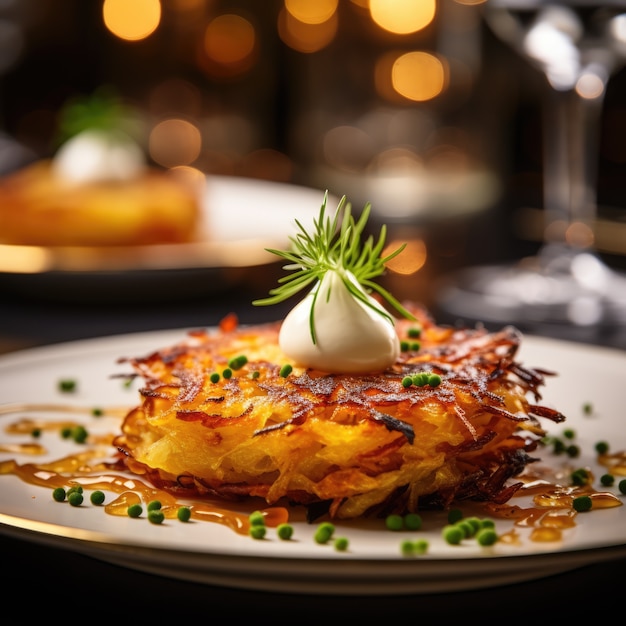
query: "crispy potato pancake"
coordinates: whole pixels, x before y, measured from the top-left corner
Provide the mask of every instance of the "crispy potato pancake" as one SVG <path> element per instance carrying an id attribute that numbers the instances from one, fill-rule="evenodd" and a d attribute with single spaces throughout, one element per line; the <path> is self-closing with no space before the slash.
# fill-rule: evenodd
<path id="1" fill-rule="evenodd" d="M 169 173 L 153 169 L 130 181 L 106 181 L 75 184 L 64 182 L 54 175 L 50 160 L 41 160 L 0 180 L 0 243 L 11 244 L 49 246 L 114 246 L 191 242 L 196 237 L 200 218 L 199 202 L 195 192 Z"/>
<path id="2" fill-rule="evenodd" d="M 127 415 L 115 443 L 127 468 L 149 479 L 156 486 L 181 495 L 235 499 L 257 497 L 272 505 L 281 501 L 308 506 L 309 511 L 322 511 L 337 519 L 444 507 L 463 499 L 505 503 L 521 485 L 513 479 L 534 459 L 530 455 L 545 434 L 539 418 L 560 422 L 564 415 L 537 404 L 548 372 L 524 367 L 515 360 L 522 336 L 511 326 L 494 333 L 481 328 L 457 329 L 437 326 L 421 306 L 405 303 L 418 321 L 397 320 L 396 329 L 405 348 L 395 364 L 382 373 L 367 375 L 336 375 L 299 367 L 283 354 L 278 345 L 279 323 L 250 327 L 239 326 L 235 315 L 224 320 L 218 330 L 193 332 L 184 341 L 141 358 L 122 359 L 133 365 L 134 375 L 143 378 L 142 402 Z M 422 373 L 439 375 L 429 385 L 407 380 Z M 288 374 L 282 366 L 293 366 Z"/>

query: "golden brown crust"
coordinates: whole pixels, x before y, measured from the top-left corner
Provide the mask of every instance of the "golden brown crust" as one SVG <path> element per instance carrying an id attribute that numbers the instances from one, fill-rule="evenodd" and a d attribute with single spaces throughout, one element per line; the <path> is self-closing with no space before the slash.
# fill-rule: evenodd
<path id="1" fill-rule="evenodd" d="M 280 375 L 281 366 L 290 362 L 277 346 L 279 323 L 253 327 L 223 327 L 218 333 L 196 333 L 183 343 L 129 362 L 143 379 L 142 403 L 129 413 L 116 443 L 131 470 L 144 474 L 158 486 L 184 494 L 234 498 L 256 496 L 274 504 L 281 499 L 307 505 L 325 503 L 331 516 L 350 519 L 374 510 L 412 511 L 431 506 L 445 506 L 455 499 L 506 501 L 519 486 L 508 481 L 523 470 L 543 433 L 536 415 L 562 421 L 561 414 L 530 404 L 527 395 L 538 401 L 546 372 L 525 369 L 515 360 L 521 337 L 513 327 L 492 334 L 481 328 L 456 330 L 437 326 L 419 306 L 407 303 L 420 322 L 399 321 L 396 326 L 400 339 L 411 341 L 408 330 L 421 325 L 420 350 L 404 351 L 394 366 L 375 376 L 331 375 L 295 366 L 288 378 Z M 403 386 L 402 379 L 420 372 L 438 373 L 442 380 L 440 386 Z M 210 374 L 223 371 L 231 358 L 244 354 L 249 361 L 230 378 L 211 383 Z"/>
<path id="2" fill-rule="evenodd" d="M 0 243 L 51 246 L 86 246 L 135 245 L 184 242 L 192 240 L 196 234 L 199 221 L 199 206 L 196 194 L 168 173 L 157 170 L 149 170 L 135 179 L 127 181 L 74 184 L 64 182 L 53 175 L 50 162 L 42 160 L 0 180 Z"/>

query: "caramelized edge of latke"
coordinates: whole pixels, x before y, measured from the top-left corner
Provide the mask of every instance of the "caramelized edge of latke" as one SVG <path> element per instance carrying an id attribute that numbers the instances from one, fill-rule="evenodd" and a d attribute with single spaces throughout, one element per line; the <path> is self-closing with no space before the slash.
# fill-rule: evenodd
<path id="1" fill-rule="evenodd" d="M 527 454 L 536 449 L 545 433 L 538 418 L 545 418 L 557 423 L 566 419 L 560 412 L 538 404 L 541 399 L 540 388 L 553 372 L 524 366 L 515 359 L 523 336 L 516 328 L 509 326 L 492 333 L 480 326 L 475 328 L 438 327 L 423 308 L 410 302 L 403 305 L 416 316 L 417 322 L 399 320 L 396 324 L 399 337 L 405 337 L 411 327 L 421 326 L 420 350 L 404 352 L 392 367 L 379 374 L 366 376 L 328 374 L 310 369 L 301 369 L 290 379 L 291 395 L 285 395 L 285 380 L 279 376 L 279 365 L 266 362 L 264 374 L 257 383 L 267 394 L 278 393 L 282 399 L 288 398 L 296 410 L 291 420 L 255 432 L 256 437 L 306 420 L 306 407 L 298 411 L 302 390 L 327 397 L 339 388 L 352 394 L 352 401 L 361 406 L 364 391 L 384 394 L 378 401 L 397 402 L 397 384 L 403 377 L 424 370 L 440 373 L 443 382 L 440 386 L 426 391 L 453 410 L 457 392 L 470 393 L 486 413 L 515 421 L 520 431 L 527 434 L 522 445 L 506 451 L 497 469 L 490 476 L 468 475 L 458 489 L 445 493 L 434 493 L 420 499 L 420 508 L 442 508 L 459 498 L 505 503 L 519 488 L 522 483 L 508 484 L 509 479 L 521 473 L 527 464 L 537 460 Z M 234 338 L 252 335 L 277 338 L 280 322 L 254 326 L 240 326 L 236 315 L 232 314 L 223 319 L 216 332 L 201 330 L 191 332 L 187 340 L 139 358 L 124 358 L 119 361 L 130 363 L 145 383 L 139 393 L 145 398 L 158 393 L 164 381 L 158 376 L 153 376 L 151 367 L 156 363 L 169 367 L 179 359 L 230 344 Z M 238 499 L 253 496 L 263 497 L 268 487 L 264 485 L 222 484 L 217 488 L 198 477 L 183 474 L 174 480 L 132 458 L 132 448 L 121 434 L 115 439 L 122 465 L 146 476 L 156 485 L 179 494 L 215 496 L 224 499 Z M 519 387 L 521 395 L 533 395 L 535 403 L 528 403 L 525 414 L 512 414 L 503 407 L 502 398 L 488 390 L 487 384 L 494 379 Z M 387 429 L 399 431 L 410 444 L 412 440 L 412 426 L 373 407 L 368 418 L 383 423 Z M 185 375 L 184 370 L 177 375 L 180 397 L 192 402 L 202 391 L 205 380 Z M 307 494 L 299 494 L 297 503 L 306 505 L 310 511 L 327 511 L 338 503 L 316 501 Z M 377 510 L 385 514 L 402 500 L 402 490 L 397 490 Z M 402 400 L 419 390 L 402 388 Z M 485 444 L 472 433 L 476 448 Z M 464 423 L 471 433 L 472 424 Z"/>

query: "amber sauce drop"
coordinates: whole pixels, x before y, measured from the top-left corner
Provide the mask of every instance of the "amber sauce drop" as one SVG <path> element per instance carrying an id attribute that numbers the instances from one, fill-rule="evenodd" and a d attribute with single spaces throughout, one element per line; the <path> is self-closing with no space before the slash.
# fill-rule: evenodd
<path id="1" fill-rule="evenodd" d="M 0 452 L 7 453 L 23 454 L 36 456 L 45 454 L 47 450 L 45 447 L 37 443 L 20 443 L 16 444 L 0 444 Z"/>
<path id="2" fill-rule="evenodd" d="M 573 507 L 573 501 L 577 496 L 588 495 L 592 500 L 592 509 L 599 509 L 615 507 L 623 504 L 620 498 L 609 492 L 598 492 L 589 485 L 579 486 L 564 486 L 559 483 L 556 476 L 554 482 L 542 476 L 528 474 L 525 478 L 526 482 L 515 496 L 532 496 L 533 507 L 522 507 L 508 503 L 499 505 L 487 504 L 487 508 L 494 517 L 513 520 L 516 527 L 530 529 L 529 539 L 534 542 L 553 542 L 562 540 L 564 530 L 575 527 L 578 513 Z M 519 534 L 514 529 L 500 536 L 499 541 L 511 544 L 519 543 Z M 625 452 L 610 456 L 625 459 Z M 611 459 L 611 471 L 617 466 Z"/>
<path id="3" fill-rule="evenodd" d="M 109 460 L 112 451 L 111 444 L 115 435 L 89 436 L 88 442 L 91 446 L 76 453 L 50 462 L 20 464 L 13 459 L 0 462 L 0 475 L 14 475 L 24 482 L 52 490 L 58 487 L 68 488 L 76 484 L 90 490 L 100 490 L 114 493 L 118 496 L 103 507 L 106 513 L 117 516 L 126 516 L 128 507 L 133 504 L 159 500 L 166 518 L 175 519 L 180 506 L 188 506 L 191 510 L 191 519 L 221 524 L 240 534 L 247 534 L 249 529 L 249 514 L 224 508 L 209 501 L 179 501 L 172 494 L 149 485 L 133 477 L 110 473 L 112 464 Z M 64 420 L 54 422 L 24 418 L 8 426 L 5 431 L 11 434 L 30 434 L 36 428 L 43 430 L 57 431 L 66 427 L 72 428 L 77 422 Z M 267 526 L 272 527 L 288 521 L 289 517 L 287 509 L 283 507 L 270 507 L 261 510 Z M 45 454 L 46 448 L 37 443 L 1 445 L 0 451 L 28 454 Z"/>
<path id="4" fill-rule="evenodd" d="M 599 455 L 598 460 L 599 464 L 605 467 L 615 476 L 626 476 L 626 450 L 624 451 L 620 451 L 615 453 Z"/>
<path id="5" fill-rule="evenodd" d="M 158 500 L 162 503 L 162 510 L 167 518 L 176 518 L 178 509 L 182 506 L 190 506 L 192 519 L 222 524 L 241 534 L 247 534 L 249 527 L 248 514 L 226 509 L 209 502 L 180 502 L 172 495 L 133 478 L 112 474 L 87 474 L 103 468 L 97 464 L 93 466 L 85 466 L 86 452 L 66 457 L 56 462 L 41 464 L 26 463 L 20 464 L 13 460 L 0 462 L 0 474 L 13 474 L 26 483 L 52 489 L 59 487 L 67 488 L 73 485 L 80 485 L 89 490 L 102 490 L 118 494 L 117 498 L 105 505 L 104 509 L 106 513 L 118 516 L 126 516 L 128 507 L 133 504 Z M 281 523 L 288 521 L 288 511 L 282 507 L 271 507 L 262 510 L 267 526 L 274 527 Z"/>

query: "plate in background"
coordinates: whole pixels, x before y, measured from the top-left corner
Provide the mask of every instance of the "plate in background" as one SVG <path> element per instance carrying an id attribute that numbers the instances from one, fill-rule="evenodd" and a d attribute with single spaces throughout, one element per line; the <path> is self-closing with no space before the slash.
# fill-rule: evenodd
<path id="1" fill-rule="evenodd" d="M 284 248 L 289 245 L 288 237 L 296 233 L 295 218 L 307 226 L 318 215 L 325 191 L 301 186 L 262 180 L 227 176 L 208 176 L 202 206 L 202 222 L 198 241 L 178 244 L 108 247 L 52 247 L 0 244 L 0 284 L 7 289 L 43 298 L 69 300 L 107 301 L 152 300 L 210 293 L 236 285 L 252 273 L 276 262 L 279 258 L 267 252 L 265 248 Z M 336 199 L 329 198 L 329 208 L 336 208 Z"/>

